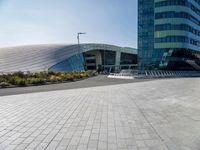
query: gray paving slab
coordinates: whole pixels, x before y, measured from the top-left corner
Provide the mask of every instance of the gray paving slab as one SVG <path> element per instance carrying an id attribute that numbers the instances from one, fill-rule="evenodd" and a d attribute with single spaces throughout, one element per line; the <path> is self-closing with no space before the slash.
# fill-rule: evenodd
<path id="1" fill-rule="evenodd" d="M 130 150 L 200 150 L 200 144 L 200 79 L 196 78 L 188 78 L 186 79 L 180 79 L 158 80 L 146 82 L 135 83 L 95 87 L 36 93 L 23 94 L 8 96 L 4 96 L 0 97 L 0 149 L 28 149 L 53 149 L 75 149 L 88 150 L 92 149 L 103 150 Z"/>

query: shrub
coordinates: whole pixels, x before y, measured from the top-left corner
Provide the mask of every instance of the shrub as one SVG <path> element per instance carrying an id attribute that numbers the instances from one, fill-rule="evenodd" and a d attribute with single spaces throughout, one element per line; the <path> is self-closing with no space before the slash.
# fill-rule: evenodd
<path id="1" fill-rule="evenodd" d="M 28 78 L 27 80 L 28 84 L 38 85 L 42 85 L 46 83 L 46 80 L 42 78 Z"/>
<path id="2" fill-rule="evenodd" d="M 26 77 L 25 76 L 23 72 L 19 71 L 20 72 L 16 72 L 12 74 L 12 76 L 16 76 L 22 78 Z"/>
<path id="3" fill-rule="evenodd" d="M 23 79 L 19 79 L 18 81 L 17 79 L 17 85 L 22 86 L 26 86 L 27 84 L 27 80 Z"/>
<path id="4" fill-rule="evenodd" d="M 0 76 L 0 84 L 2 82 L 6 82 L 7 81 L 6 78 L 5 78 L 2 76 Z"/>
<path id="5" fill-rule="evenodd" d="M 11 78 L 14 80 L 11 80 L 11 83 L 14 85 L 22 86 L 26 86 L 27 84 L 27 80 L 22 78 L 17 77 L 13 77 L 15 78 Z"/>
<path id="6" fill-rule="evenodd" d="M 91 76 L 96 76 L 98 73 L 95 71 L 87 71 L 90 77 Z"/>
<path id="7" fill-rule="evenodd" d="M 55 75 L 56 73 L 52 71 L 50 71 L 49 70 L 48 75 Z"/>
<path id="8" fill-rule="evenodd" d="M 53 82 L 63 81 L 62 80 L 62 78 L 58 76 L 54 75 L 52 75 L 50 76 L 48 81 Z"/>
<path id="9" fill-rule="evenodd" d="M 66 73 L 65 78 L 66 81 L 74 81 L 75 79 L 73 74 L 71 73 Z"/>
<path id="10" fill-rule="evenodd" d="M 88 76 L 90 75 L 86 72 L 81 72 L 80 74 L 80 78 L 90 77 Z"/>
<path id="11" fill-rule="evenodd" d="M 81 76 L 80 73 L 76 72 L 75 72 L 73 73 L 72 74 L 72 75 L 74 79 L 78 79 L 82 77 Z"/>
<path id="12" fill-rule="evenodd" d="M 4 82 L 9 84 L 10 85 L 26 86 L 28 84 L 39 85 L 44 84 L 47 82 L 45 81 L 54 82 L 71 81 L 73 81 L 77 79 L 93 76 L 97 75 L 96 74 L 96 72 L 92 71 L 84 71 L 80 72 L 46 72 L 32 73 L 28 72 L 25 74 L 22 72 L 17 72 L 12 74 L 0 75 L 0 83 Z"/>
<path id="13" fill-rule="evenodd" d="M 40 73 L 36 73 L 29 77 L 42 78 L 47 78 L 48 77 L 48 73 L 46 72 L 38 72 Z"/>
<path id="14" fill-rule="evenodd" d="M 1 82 L 0 85 L 0 87 L 5 88 L 5 87 L 9 87 L 11 85 L 9 83 L 5 82 Z"/>
<path id="15" fill-rule="evenodd" d="M 20 78 L 17 76 L 10 76 L 12 77 L 8 78 L 8 82 L 13 85 L 18 85 L 21 78 Z"/>

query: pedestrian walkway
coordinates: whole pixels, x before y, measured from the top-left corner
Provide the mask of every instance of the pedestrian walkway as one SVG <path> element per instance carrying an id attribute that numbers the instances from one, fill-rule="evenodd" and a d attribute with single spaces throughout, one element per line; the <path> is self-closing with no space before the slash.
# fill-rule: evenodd
<path id="1" fill-rule="evenodd" d="M 156 80 L 152 81 L 135 83 L 75 89 L 37 93 L 33 93 L 0 97 L 0 149 L 11 150 L 11 149 L 20 150 L 34 150 L 32 149 L 41 150 L 45 149 L 50 150 L 58 149 L 79 150 L 133 150 L 199 150 L 200 128 L 200 79 L 196 78 L 189 78 L 185 79 Z"/>

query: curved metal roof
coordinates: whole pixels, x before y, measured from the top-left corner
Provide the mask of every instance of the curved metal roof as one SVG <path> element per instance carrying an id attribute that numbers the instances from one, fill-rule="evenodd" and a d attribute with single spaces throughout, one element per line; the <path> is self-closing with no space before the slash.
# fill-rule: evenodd
<path id="1" fill-rule="evenodd" d="M 44 44 L 45 45 L 40 45 L 20 46 L 14 47 L 0 48 L 0 72 L 8 72 L 25 71 L 29 71 L 33 72 L 42 71 L 46 70 L 52 66 L 76 54 L 78 54 L 78 46 L 77 44 L 65 45 L 58 45 L 54 44 L 50 45 Z M 125 48 L 117 46 L 105 44 L 81 44 L 80 46 L 81 52 L 84 52 L 97 49 L 100 50 L 104 50 L 119 51 L 132 54 L 137 54 L 137 50 L 132 48 Z"/>

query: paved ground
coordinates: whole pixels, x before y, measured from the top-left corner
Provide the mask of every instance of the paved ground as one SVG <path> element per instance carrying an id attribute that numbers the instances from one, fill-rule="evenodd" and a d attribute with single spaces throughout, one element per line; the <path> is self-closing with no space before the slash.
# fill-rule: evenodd
<path id="1" fill-rule="evenodd" d="M 67 89 L 73 89 L 90 87 L 103 86 L 108 85 L 112 85 L 129 83 L 138 82 L 149 81 L 149 79 L 142 79 L 128 80 L 116 79 L 106 78 L 108 77 L 104 75 L 100 75 L 95 77 L 94 77 L 79 81 L 75 82 L 71 82 L 59 84 L 55 84 L 38 86 L 22 87 L 12 88 L 8 88 L 0 89 L 0 96 L 11 95 L 21 94 L 26 93 L 31 93 L 40 92 L 51 91 Z"/>
<path id="2" fill-rule="evenodd" d="M 133 150 L 200 150 L 200 79 L 195 78 L 191 79 L 186 79 L 160 80 L 145 82 L 86 88 L 26 94 L 11 96 L 6 96 L 0 97 L 0 149 L 16 149 L 21 150 L 26 149 L 30 150 L 35 149 L 39 150 L 46 149 L 59 149 L 57 150 L 66 149 L 72 150 L 75 149 L 85 150 L 83 149 L 114 150 L 124 150 L 128 149 Z"/>

